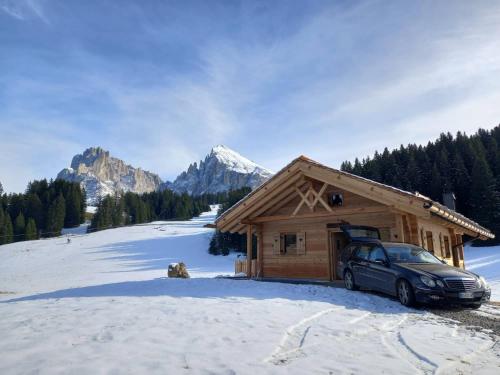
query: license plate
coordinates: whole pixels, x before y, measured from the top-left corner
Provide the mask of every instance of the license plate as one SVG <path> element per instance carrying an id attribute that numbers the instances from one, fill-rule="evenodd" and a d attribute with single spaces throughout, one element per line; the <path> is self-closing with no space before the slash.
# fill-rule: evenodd
<path id="1" fill-rule="evenodd" d="M 471 292 L 460 292 L 459 294 L 459 298 L 462 299 L 469 299 L 473 298 L 473 293 Z"/>

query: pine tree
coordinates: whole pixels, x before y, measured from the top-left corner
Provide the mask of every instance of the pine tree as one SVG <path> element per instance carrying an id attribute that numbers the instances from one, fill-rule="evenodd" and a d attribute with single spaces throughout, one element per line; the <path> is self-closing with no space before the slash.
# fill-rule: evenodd
<path id="1" fill-rule="evenodd" d="M 45 216 L 43 208 L 43 204 L 37 194 L 33 193 L 29 193 L 27 198 L 26 211 L 26 217 L 33 218 L 38 228 L 45 228 Z"/>
<path id="2" fill-rule="evenodd" d="M 220 235 L 218 231 L 212 236 L 209 246 L 209 253 L 213 255 L 219 255 L 220 253 L 220 252 L 217 245 L 217 240 L 219 235 Z"/>
<path id="3" fill-rule="evenodd" d="M 86 201 L 86 193 L 85 189 L 81 188 L 80 189 L 80 224 L 84 223 L 86 218 L 85 217 L 86 210 L 87 206 Z"/>
<path id="4" fill-rule="evenodd" d="M 51 204 L 48 211 L 48 228 L 49 236 L 55 236 L 60 235 L 62 229 L 64 225 L 65 211 L 65 201 L 63 196 L 60 193 L 55 200 Z"/>
<path id="5" fill-rule="evenodd" d="M 33 218 L 29 218 L 26 226 L 25 235 L 25 239 L 28 240 L 34 240 L 38 238 L 37 230 L 34 219 Z"/>
<path id="6" fill-rule="evenodd" d="M 2 240 L 2 244 L 7 244 L 13 242 L 13 236 L 14 232 L 13 231 L 13 227 L 10 215 L 7 212 L 4 219 L 4 224 L 2 232 L 1 231 L 0 236 Z"/>
<path id="7" fill-rule="evenodd" d="M 478 158 L 474 166 L 472 173 L 472 177 L 470 193 L 471 196 L 470 201 L 471 216 L 481 224 L 484 225 L 494 225 L 498 227 L 498 222 L 494 223 L 498 219 L 499 207 L 499 195 L 496 189 L 496 182 L 490 169 L 484 158 Z M 497 209 L 491 210 L 492 206 Z"/>
<path id="8" fill-rule="evenodd" d="M 16 218 L 14 224 L 14 233 L 16 237 L 15 239 L 16 241 L 20 241 L 24 240 L 25 226 L 26 226 L 25 221 L 24 214 L 23 216 L 22 211 Z"/>
<path id="9" fill-rule="evenodd" d="M 3 205 L 1 201 L 0 202 L 0 245 L 4 244 L 3 243 L 4 230 L 5 218 L 5 214 L 3 209 Z"/>
<path id="10" fill-rule="evenodd" d="M 69 228 L 79 226 L 80 222 L 81 207 L 80 206 L 81 202 L 79 194 L 76 184 L 69 187 L 65 199 L 66 206 L 65 209 L 66 210 L 64 226 Z"/>

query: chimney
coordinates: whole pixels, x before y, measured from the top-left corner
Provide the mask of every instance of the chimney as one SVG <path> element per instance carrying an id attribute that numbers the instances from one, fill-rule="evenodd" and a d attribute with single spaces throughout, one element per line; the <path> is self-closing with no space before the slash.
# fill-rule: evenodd
<path id="1" fill-rule="evenodd" d="M 453 192 L 447 192 L 443 193 L 443 204 L 448 208 L 455 211 L 456 209 L 455 200 L 456 200 L 455 196 Z"/>

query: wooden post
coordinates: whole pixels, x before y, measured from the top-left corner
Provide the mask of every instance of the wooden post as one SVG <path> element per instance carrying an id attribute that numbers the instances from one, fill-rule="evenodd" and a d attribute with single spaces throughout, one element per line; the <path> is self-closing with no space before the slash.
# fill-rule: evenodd
<path id="1" fill-rule="evenodd" d="M 258 225 L 257 240 L 257 249 L 258 265 L 258 269 L 257 273 L 259 277 L 263 277 L 263 236 L 262 225 Z"/>
<path id="2" fill-rule="evenodd" d="M 252 273 L 251 269 L 252 255 L 252 225 L 247 225 L 247 273 L 247 277 L 251 279 Z"/>

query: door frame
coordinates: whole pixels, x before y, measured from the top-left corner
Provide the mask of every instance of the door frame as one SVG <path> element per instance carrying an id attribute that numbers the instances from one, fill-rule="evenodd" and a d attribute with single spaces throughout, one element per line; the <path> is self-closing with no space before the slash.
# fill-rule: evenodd
<path id="1" fill-rule="evenodd" d="M 328 271 L 330 281 L 340 280 L 340 278 L 336 276 L 337 270 L 337 266 L 336 262 L 337 256 L 335 249 L 335 243 L 333 242 L 333 238 L 335 234 L 340 234 L 345 236 L 347 241 L 347 237 L 344 233 L 340 228 L 327 228 L 327 243 L 328 247 L 329 265 L 329 273 Z"/>

